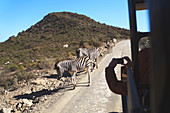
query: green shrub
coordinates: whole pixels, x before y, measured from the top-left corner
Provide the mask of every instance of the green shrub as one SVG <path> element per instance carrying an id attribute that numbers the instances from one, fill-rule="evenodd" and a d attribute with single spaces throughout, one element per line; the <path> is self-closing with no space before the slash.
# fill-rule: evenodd
<path id="1" fill-rule="evenodd" d="M 88 42 L 84 42 L 83 45 L 84 48 L 86 48 L 90 49 L 91 47 Z"/>
<path id="2" fill-rule="evenodd" d="M 56 57 L 55 60 L 55 62 L 57 62 L 63 59 L 61 58 L 63 57 Z"/>
<path id="3" fill-rule="evenodd" d="M 5 82 L 4 87 L 4 89 L 8 89 L 9 88 L 8 83 L 9 82 Z"/>
<path id="4" fill-rule="evenodd" d="M 11 64 L 6 65 L 6 68 L 12 72 L 18 70 L 19 68 L 20 67 L 16 64 L 11 63 Z"/>
<path id="5" fill-rule="evenodd" d="M 74 56 L 76 56 L 76 52 L 68 52 L 69 57 Z"/>
<path id="6" fill-rule="evenodd" d="M 17 88 L 18 86 L 18 79 L 17 78 L 13 78 L 12 82 L 12 86 L 13 88 Z"/>
<path id="7" fill-rule="evenodd" d="M 22 71 L 26 70 L 25 69 L 23 65 L 19 65 L 19 69 Z"/>
<path id="8" fill-rule="evenodd" d="M 91 42 L 94 47 L 98 47 L 102 46 L 102 43 L 98 40 L 93 38 L 91 41 Z"/>
<path id="9" fill-rule="evenodd" d="M 21 72 L 17 72 L 16 75 L 18 81 L 21 81 L 26 80 L 26 81 L 30 79 L 35 77 L 32 72 L 20 71 Z"/>

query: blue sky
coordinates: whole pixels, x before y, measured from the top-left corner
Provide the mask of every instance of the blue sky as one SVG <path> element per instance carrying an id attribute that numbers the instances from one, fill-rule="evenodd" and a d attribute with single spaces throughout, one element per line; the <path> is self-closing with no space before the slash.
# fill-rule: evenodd
<path id="1" fill-rule="evenodd" d="M 103 23 L 117 27 L 128 29 L 129 29 L 128 4 L 127 6 L 127 0 L 0 0 L 0 42 L 2 42 L 8 39 L 11 35 L 17 36 L 17 34 L 23 30 L 27 29 L 41 20 L 46 15 L 49 13 L 54 12 L 59 12 L 66 11 L 85 15 L 93 19 L 98 22 Z M 142 11 L 138 11 L 137 14 L 138 31 L 149 31 L 148 22 L 148 12 L 149 11 L 146 10 Z"/>

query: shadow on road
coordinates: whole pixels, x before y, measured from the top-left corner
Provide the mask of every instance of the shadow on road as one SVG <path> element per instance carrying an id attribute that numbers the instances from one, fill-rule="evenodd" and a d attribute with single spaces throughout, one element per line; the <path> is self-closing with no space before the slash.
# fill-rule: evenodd
<path id="1" fill-rule="evenodd" d="M 27 94 L 17 95 L 12 98 L 14 98 L 18 100 L 19 99 L 31 99 L 32 100 L 39 97 L 46 95 L 53 95 L 55 93 L 59 92 L 61 90 L 64 92 L 74 90 L 72 83 L 71 85 L 62 86 L 56 89 L 52 90 L 44 89 L 40 91 L 33 92 L 29 94 Z M 88 87 L 88 83 L 87 85 L 88 82 L 84 82 L 80 83 L 77 83 L 77 86 L 75 87 Z"/>
<path id="2" fill-rule="evenodd" d="M 107 112 L 110 113 L 123 113 L 121 112 Z"/>
<path id="3" fill-rule="evenodd" d="M 75 87 L 90 87 L 87 85 L 78 85 Z"/>
<path id="4" fill-rule="evenodd" d="M 89 87 L 88 82 L 80 82 L 82 83 L 77 83 L 77 86 L 75 87 Z"/>
<path id="5" fill-rule="evenodd" d="M 52 74 L 49 76 L 43 76 L 41 77 L 52 79 L 59 79 L 58 75 L 56 74 Z"/>
<path id="6" fill-rule="evenodd" d="M 40 97 L 44 95 L 52 95 L 54 93 L 59 92 L 57 91 L 61 90 L 65 88 L 57 88 L 59 89 L 55 89 L 50 91 L 48 89 L 44 89 L 40 91 L 30 93 L 30 94 L 17 95 L 12 98 L 21 99 L 32 99 L 32 100 L 38 97 Z"/>

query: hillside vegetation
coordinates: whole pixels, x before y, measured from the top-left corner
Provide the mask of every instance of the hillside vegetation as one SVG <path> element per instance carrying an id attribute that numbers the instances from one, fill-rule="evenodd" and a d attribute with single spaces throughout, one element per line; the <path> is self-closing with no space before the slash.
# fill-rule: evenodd
<path id="1" fill-rule="evenodd" d="M 76 54 L 75 50 L 80 47 L 85 47 L 89 48 L 94 47 L 98 47 L 102 45 L 102 43 L 115 38 L 119 40 L 129 38 L 129 32 L 128 30 L 102 24 L 93 20 L 93 19 L 84 15 L 80 15 L 75 13 L 67 12 L 58 12 L 56 13 L 51 13 L 47 15 L 40 21 L 34 25 L 33 25 L 25 31 L 20 32 L 17 36 L 12 36 L 6 41 L 0 44 L 0 86 L 7 88 L 15 84 L 20 81 L 34 77 L 36 76 L 30 72 L 34 70 L 49 69 L 53 68 L 53 64 L 57 61 L 61 59 L 77 55 Z M 63 44 L 68 44 L 69 48 L 63 48 Z"/>

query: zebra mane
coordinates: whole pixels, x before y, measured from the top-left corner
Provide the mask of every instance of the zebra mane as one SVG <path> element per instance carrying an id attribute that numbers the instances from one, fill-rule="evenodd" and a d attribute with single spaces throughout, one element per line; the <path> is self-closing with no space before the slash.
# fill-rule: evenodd
<path id="1" fill-rule="evenodd" d="M 66 58 L 68 59 L 62 59 L 56 62 L 55 64 L 55 68 L 56 68 L 58 64 L 63 62 L 67 60 L 74 60 L 70 58 Z"/>

